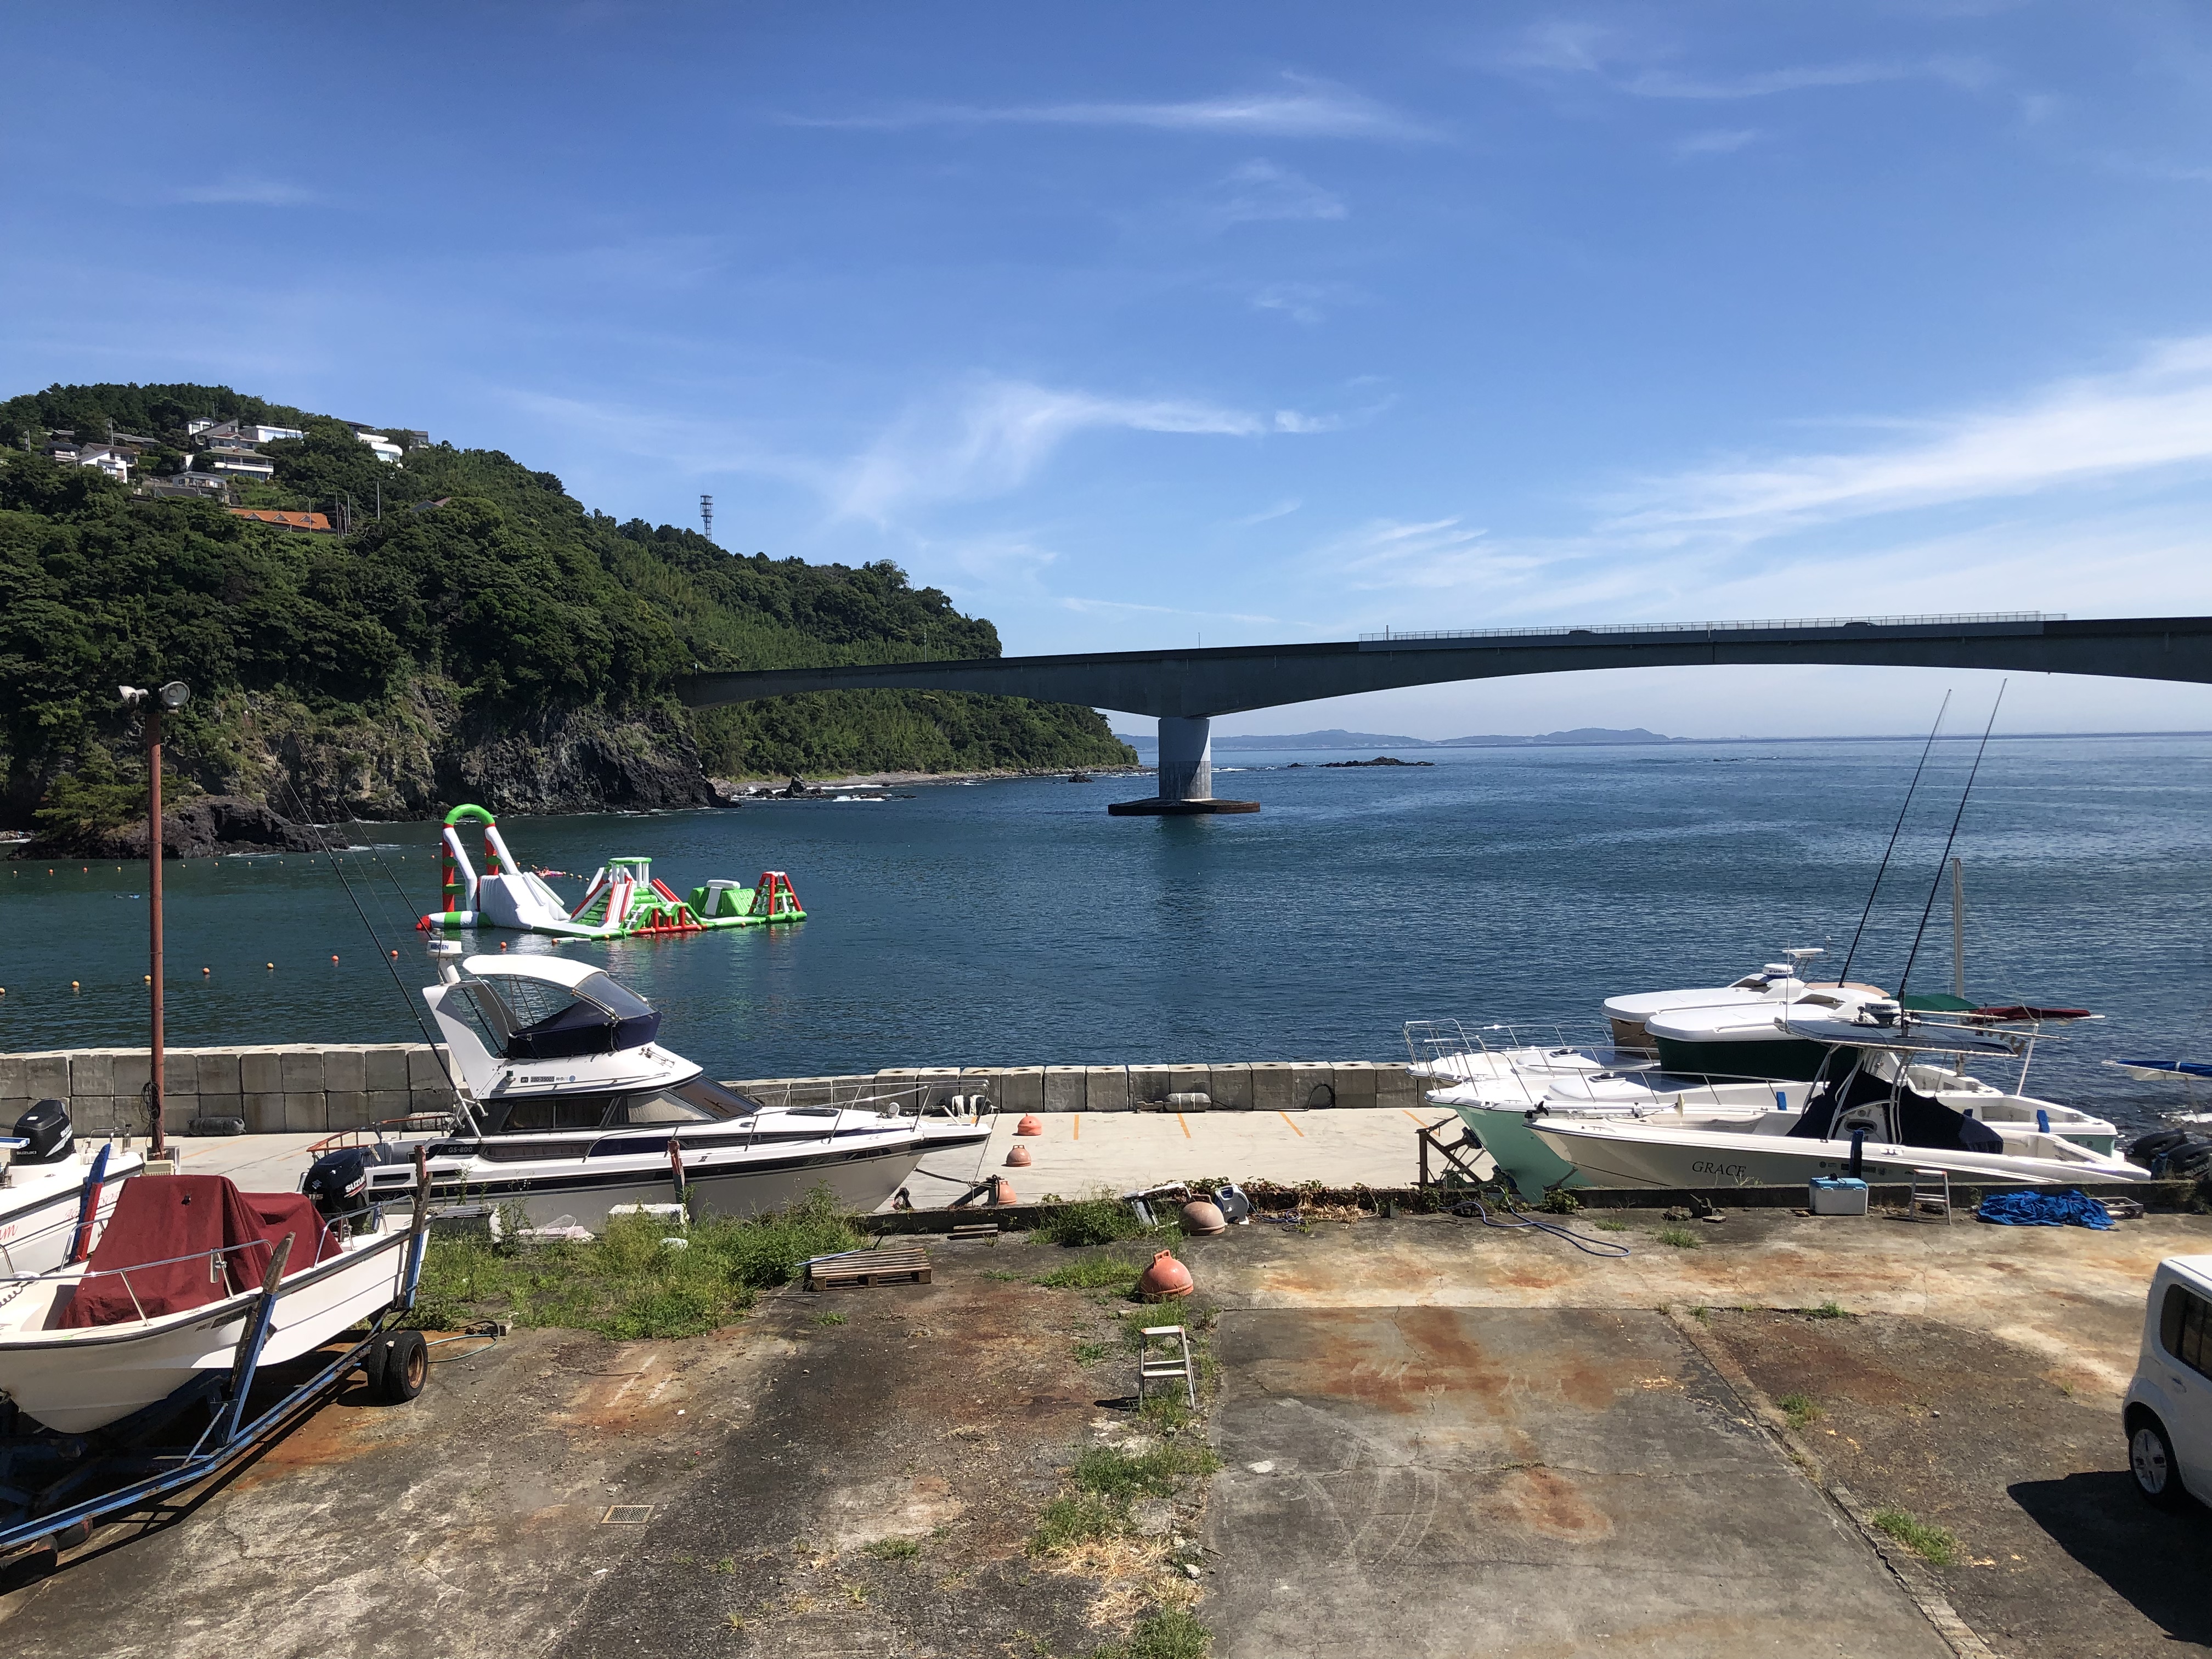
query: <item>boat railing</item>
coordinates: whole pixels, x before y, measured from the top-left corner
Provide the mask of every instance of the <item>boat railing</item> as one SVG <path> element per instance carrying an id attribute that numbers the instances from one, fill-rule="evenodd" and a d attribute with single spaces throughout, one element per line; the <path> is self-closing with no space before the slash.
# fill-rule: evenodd
<path id="1" fill-rule="evenodd" d="M 0 1301 L 40 1284 L 79 1285 L 109 1276 L 120 1279 L 142 1324 L 150 1321 L 129 1275 L 189 1262 L 207 1262 L 210 1284 L 228 1284 L 232 1270 L 228 1257 L 252 1250 L 272 1251 L 276 1245 L 269 1240 L 255 1239 L 120 1267 L 94 1269 L 88 1267 L 74 1273 L 69 1270 L 78 1264 L 68 1262 L 37 1274 L 0 1273 Z M 321 1231 L 325 1242 L 333 1237 L 338 1223 L 326 1220 Z M 242 1275 L 250 1289 L 258 1288 L 259 1273 Z M 244 1291 L 228 1291 L 221 1300 L 247 1293 Z M 71 1220 L 64 1224 L 73 1230 L 77 1224 Z"/>

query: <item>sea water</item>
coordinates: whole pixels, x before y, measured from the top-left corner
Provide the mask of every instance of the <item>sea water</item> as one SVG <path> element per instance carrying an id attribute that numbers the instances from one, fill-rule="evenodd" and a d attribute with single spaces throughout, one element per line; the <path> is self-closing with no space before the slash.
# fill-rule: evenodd
<path id="1" fill-rule="evenodd" d="M 1921 746 L 1873 740 L 1408 752 L 1429 767 L 1327 769 L 1341 754 L 1221 756 L 1216 793 L 1260 801 L 1258 815 L 1109 819 L 1107 803 L 1150 792 L 1150 777 L 1036 778 L 905 787 L 884 803 L 830 799 L 661 815 L 506 819 L 512 849 L 573 900 L 605 857 L 645 854 L 672 889 L 786 870 L 810 914 L 801 925 L 584 945 L 484 931 L 467 948 L 550 951 L 603 965 L 664 1010 L 663 1039 L 720 1077 L 854 1073 L 887 1066 L 1403 1057 L 1404 1021 L 1526 1022 L 1594 1035 L 1607 994 L 1727 983 L 1795 945 L 1826 945 L 1829 973 L 1844 964 Z M 1956 831 L 1966 896 L 1966 988 L 1981 1001 L 2086 1006 L 2103 1016 L 2038 1048 L 2029 1088 L 2138 1126 L 2187 1104 L 2172 1088 L 2129 1082 L 2105 1058 L 2212 1054 L 2212 737 L 1999 740 L 1990 744 Z M 243 856 L 167 866 L 167 1041 L 173 1045 L 419 1040 L 426 939 L 412 924 L 441 903 L 433 824 L 355 825 L 337 837 L 362 847 L 338 858 Z M 145 865 L 15 860 L 0 871 L 0 1050 L 144 1044 Z M 1975 744 L 1937 744 L 1896 845 L 1850 972 L 1893 988 L 1920 934 L 1909 989 L 1948 992 L 1953 972 L 1949 882 L 1938 873 Z M 1983 1072 L 2008 1085 L 2011 1062 Z"/>

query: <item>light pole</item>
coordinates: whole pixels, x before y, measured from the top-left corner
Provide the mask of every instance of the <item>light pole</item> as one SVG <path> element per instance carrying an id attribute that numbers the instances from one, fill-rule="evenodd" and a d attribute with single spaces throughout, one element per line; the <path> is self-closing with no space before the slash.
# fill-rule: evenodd
<path id="1" fill-rule="evenodd" d="M 171 681 L 153 692 L 125 685 L 118 688 L 125 706 L 143 706 L 149 776 L 149 801 L 150 1048 L 147 1103 L 150 1115 L 149 1161 L 162 1159 L 166 1154 L 163 1093 L 165 1054 L 163 993 L 162 812 L 161 802 L 161 711 L 180 709 L 190 701 L 190 690 L 182 681 Z"/>

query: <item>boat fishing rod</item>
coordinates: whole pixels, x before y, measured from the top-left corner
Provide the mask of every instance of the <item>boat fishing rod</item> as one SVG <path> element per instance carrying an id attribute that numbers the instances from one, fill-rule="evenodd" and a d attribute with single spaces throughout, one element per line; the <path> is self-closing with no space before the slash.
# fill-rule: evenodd
<path id="1" fill-rule="evenodd" d="M 1862 915 L 1837 981 L 1839 986 L 1849 981 L 1849 971 L 1879 891 L 1879 887 L 1902 829 L 1911 800 L 1946 713 L 1951 693 L 1947 690 L 1909 787 Z"/>
<path id="2" fill-rule="evenodd" d="M 1964 789 L 1931 884 L 1921 921 L 1896 994 L 1900 1004 L 1950 858 L 1951 851 L 2003 696 L 2009 680 L 2002 683 Z"/>

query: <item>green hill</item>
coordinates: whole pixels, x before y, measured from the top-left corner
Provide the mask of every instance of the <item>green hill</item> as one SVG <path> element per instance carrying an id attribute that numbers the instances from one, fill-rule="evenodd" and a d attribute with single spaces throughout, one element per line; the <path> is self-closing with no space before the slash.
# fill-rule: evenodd
<path id="1" fill-rule="evenodd" d="M 820 694 L 697 713 L 680 708 L 670 687 L 693 667 L 738 668 L 998 655 L 996 631 L 886 562 L 854 568 L 727 554 L 696 532 L 588 512 L 553 477 L 497 453 L 416 442 L 397 466 L 378 459 L 347 425 L 212 386 L 55 386 L 0 406 L 0 826 L 58 829 L 117 821 L 143 775 L 114 687 L 185 679 L 195 700 L 169 726 L 172 757 L 185 788 L 260 801 L 289 816 L 417 817 L 466 798 L 503 810 L 555 811 L 706 804 L 708 776 L 1049 768 L 1127 763 L 1135 758 L 1092 709 L 1012 699 L 912 692 Z M 307 435 L 261 445 L 276 477 L 237 487 L 240 504 L 349 518 L 350 534 L 307 534 L 243 519 L 211 501 L 144 497 L 88 466 L 52 461 L 41 452 L 59 428 L 95 443 L 113 429 L 147 439 L 134 483 L 185 465 L 195 416 L 302 428 Z"/>

